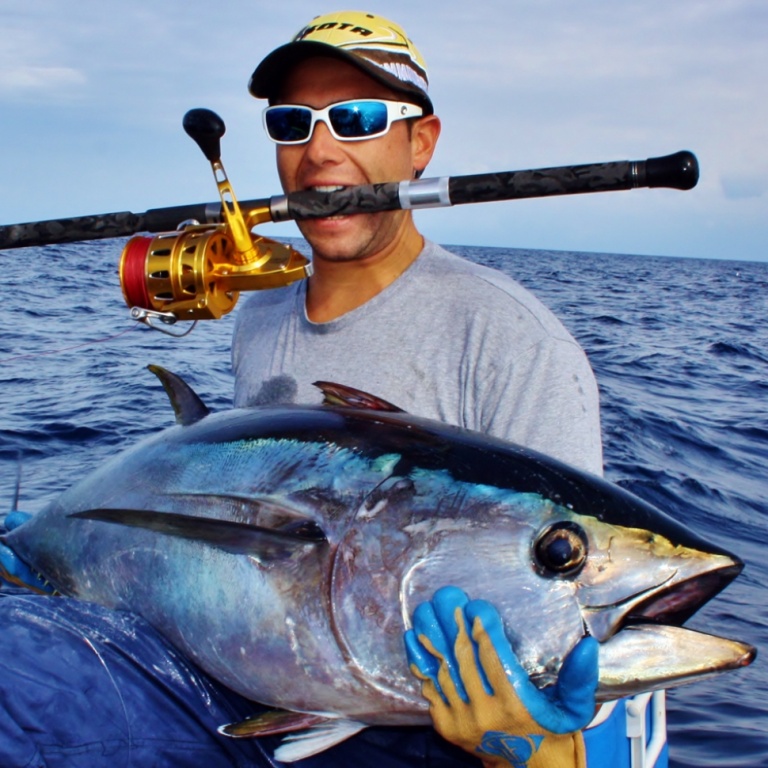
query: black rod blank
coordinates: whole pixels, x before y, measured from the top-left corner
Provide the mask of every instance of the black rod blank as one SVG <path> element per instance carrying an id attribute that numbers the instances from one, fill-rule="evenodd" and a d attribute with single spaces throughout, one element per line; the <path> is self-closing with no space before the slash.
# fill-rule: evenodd
<path id="1" fill-rule="evenodd" d="M 551 196 L 625 190 L 643 187 L 688 190 L 695 186 L 699 177 L 698 161 L 690 151 L 682 151 L 671 155 L 639 161 L 623 161 L 417 180 L 350 187 L 332 192 L 303 191 L 264 199 L 243 201 L 239 205 L 244 212 L 258 208 L 269 208 L 273 222 L 416 208 L 441 207 L 465 204 Z M 221 203 L 216 202 L 152 209 L 140 214 L 121 212 L 0 226 L 0 250 L 6 249 L 128 236 L 142 232 L 173 231 L 182 222 L 192 219 L 204 224 L 222 221 Z"/>

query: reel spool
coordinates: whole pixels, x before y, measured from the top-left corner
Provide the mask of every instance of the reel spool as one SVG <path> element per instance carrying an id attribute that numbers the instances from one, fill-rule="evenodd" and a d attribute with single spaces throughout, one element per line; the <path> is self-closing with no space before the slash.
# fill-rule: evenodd
<path id="1" fill-rule="evenodd" d="M 311 275 L 311 263 L 303 255 L 286 245 L 252 234 L 250 230 L 258 224 L 272 219 L 268 208 L 251 210 L 247 217 L 243 216 L 220 160 L 219 141 L 225 130 L 223 121 L 210 110 L 196 109 L 186 113 L 183 124 L 187 133 L 196 141 L 210 161 L 219 190 L 225 222 L 217 224 L 182 223 L 178 231 L 132 237 L 124 248 L 120 259 L 119 274 L 123 295 L 133 317 L 159 330 L 166 330 L 152 322 L 158 318 L 166 326 L 181 320 L 218 319 L 233 309 L 241 291 L 280 287 Z"/>
<path id="2" fill-rule="evenodd" d="M 221 227 L 191 226 L 180 232 L 162 233 L 152 236 L 137 236 L 130 239 L 124 248 L 120 263 L 120 279 L 124 298 L 129 307 L 137 307 L 161 313 L 171 313 L 178 319 L 218 319 L 233 309 L 239 297 L 239 292 L 223 290 L 216 279 L 217 267 L 230 263 L 233 244 Z"/>

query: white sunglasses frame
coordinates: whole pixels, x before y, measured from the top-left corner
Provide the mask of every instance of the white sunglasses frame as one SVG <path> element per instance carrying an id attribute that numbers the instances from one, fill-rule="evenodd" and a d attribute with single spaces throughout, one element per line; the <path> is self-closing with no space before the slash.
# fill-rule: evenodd
<path id="1" fill-rule="evenodd" d="M 262 123 L 268 138 L 276 144 L 290 146 L 308 143 L 311 139 L 317 122 L 322 121 L 334 139 L 344 142 L 360 141 L 373 139 L 386 135 L 391 128 L 393 123 L 399 120 L 423 116 L 424 112 L 422 107 L 411 103 L 378 99 L 351 99 L 330 104 L 320 110 L 301 104 L 277 104 L 266 107 L 262 113 Z M 385 129 L 377 133 L 356 137 L 347 137 L 338 135 L 330 122 L 329 111 L 335 107 L 361 103 L 373 103 L 387 105 L 387 121 Z M 307 137 L 304 139 L 292 141 L 277 140 L 270 135 L 267 125 L 267 115 L 269 111 L 278 108 L 293 108 L 310 110 L 311 120 Z"/>

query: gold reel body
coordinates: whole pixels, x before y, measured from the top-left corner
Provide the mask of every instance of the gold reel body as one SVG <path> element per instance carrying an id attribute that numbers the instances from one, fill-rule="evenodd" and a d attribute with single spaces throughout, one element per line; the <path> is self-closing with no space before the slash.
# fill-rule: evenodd
<path id="1" fill-rule="evenodd" d="M 213 225 L 190 225 L 179 231 L 131 238 L 123 249 L 120 262 L 120 279 L 124 298 L 128 306 L 172 314 L 181 320 L 218 319 L 233 309 L 242 290 L 257 290 L 283 286 L 310 275 L 310 263 L 303 255 L 286 245 L 256 236 L 251 236 L 256 259 L 246 264 L 237 263 L 239 254 L 225 224 Z"/>

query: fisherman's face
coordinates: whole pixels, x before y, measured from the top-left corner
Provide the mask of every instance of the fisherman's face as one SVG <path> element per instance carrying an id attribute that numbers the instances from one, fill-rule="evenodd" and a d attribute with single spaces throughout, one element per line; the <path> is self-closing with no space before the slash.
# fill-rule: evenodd
<path id="1" fill-rule="evenodd" d="M 425 167 L 433 151 L 436 134 L 430 145 L 422 138 L 417 124 L 411 128 L 402 120 L 393 123 L 387 135 L 367 140 L 348 142 L 335 140 L 324 123 L 318 122 L 308 143 L 296 145 L 277 145 L 277 168 L 284 191 L 289 192 L 312 189 L 326 191 L 348 186 L 411 179 L 415 171 Z M 414 226 L 409 211 L 395 211 L 386 213 L 331 217 L 300 222 L 300 230 L 312 247 L 315 260 L 344 261 L 363 259 L 383 252 L 401 237 L 405 228 Z M 388 88 L 347 63 L 329 58 L 313 58 L 297 64 L 286 77 L 278 103 L 298 104 L 321 108 L 340 101 L 362 98 L 377 98 L 407 102 L 402 94 Z"/>

